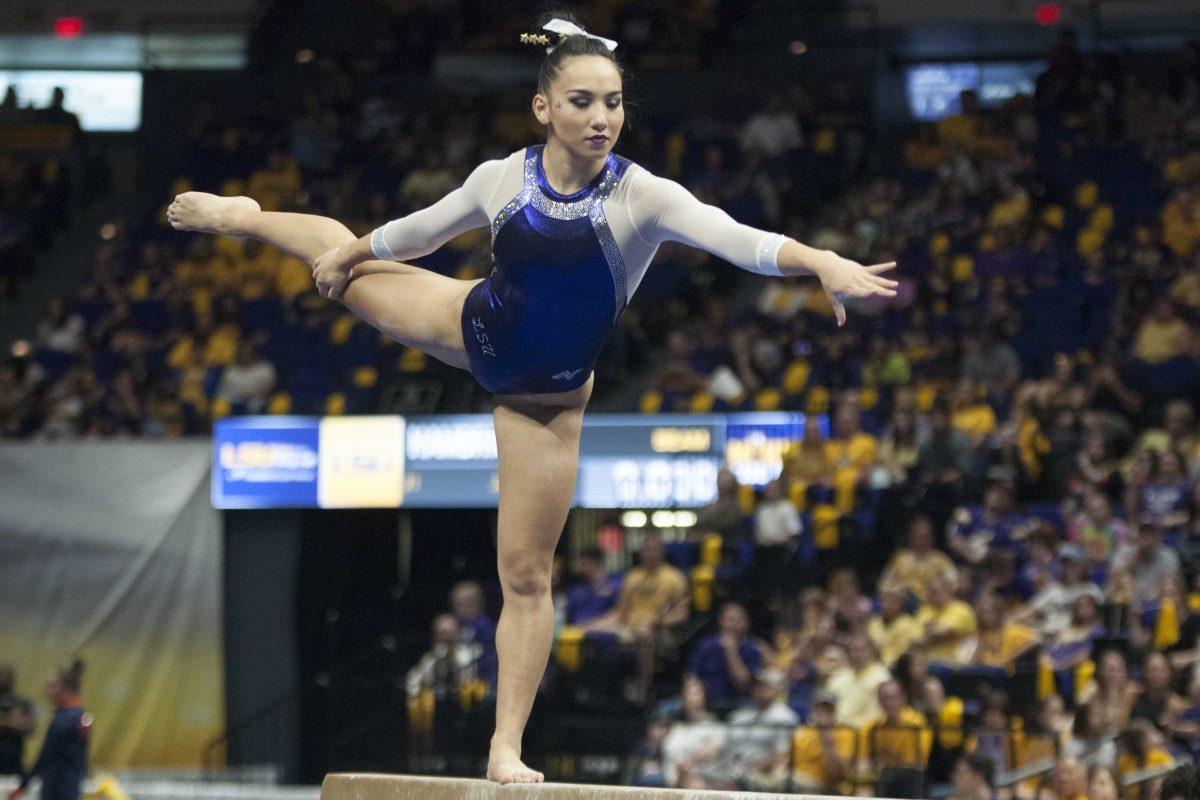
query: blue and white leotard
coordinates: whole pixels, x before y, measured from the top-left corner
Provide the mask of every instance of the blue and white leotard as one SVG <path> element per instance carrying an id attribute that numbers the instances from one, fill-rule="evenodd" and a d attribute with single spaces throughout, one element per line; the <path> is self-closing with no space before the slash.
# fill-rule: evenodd
<path id="1" fill-rule="evenodd" d="M 462 187 L 432 206 L 378 228 L 371 236 L 373 255 L 382 260 L 405 260 L 425 255 L 466 230 L 490 224 L 494 266 L 491 275 L 471 289 L 464 305 L 461 322 L 472 374 L 487 391 L 503 394 L 549 393 L 574 389 L 586 383 L 606 338 L 638 286 L 660 243 L 671 239 L 705 249 L 741 267 L 761 274 L 780 275 L 776 257 L 786 238 L 737 223 L 722 210 L 700 203 L 678 183 L 655 176 L 627 159 L 610 153 L 601 172 L 584 188 L 570 195 L 559 194 L 548 183 L 542 165 L 543 146 L 534 146 L 475 168 Z"/>

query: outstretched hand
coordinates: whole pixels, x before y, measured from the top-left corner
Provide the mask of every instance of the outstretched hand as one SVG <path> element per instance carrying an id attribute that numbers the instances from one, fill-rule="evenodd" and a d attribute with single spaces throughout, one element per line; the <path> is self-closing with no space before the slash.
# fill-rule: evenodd
<path id="1" fill-rule="evenodd" d="M 340 246 L 332 249 L 318 257 L 314 263 L 312 274 L 318 292 L 321 296 L 331 300 L 338 300 L 351 277 L 353 264 L 345 248 Z"/>
<path id="2" fill-rule="evenodd" d="M 838 326 L 844 325 L 846 318 L 844 303 L 845 297 L 868 297 L 873 296 L 892 297 L 896 295 L 897 281 L 881 277 L 881 273 L 894 269 L 897 265 L 895 261 L 868 266 L 864 266 L 852 260 L 841 257 L 831 251 L 826 251 L 818 263 L 811 268 L 814 274 L 820 279 L 823 289 L 831 301 Z"/>

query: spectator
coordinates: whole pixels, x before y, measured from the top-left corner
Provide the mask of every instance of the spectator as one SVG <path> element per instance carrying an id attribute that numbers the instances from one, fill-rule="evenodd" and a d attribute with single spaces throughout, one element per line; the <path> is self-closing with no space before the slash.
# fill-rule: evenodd
<path id="1" fill-rule="evenodd" d="M 1133 705 L 1140 692 L 1140 687 L 1130 679 L 1126 657 L 1118 649 L 1107 649 L 1101 654 L 1097 669 L 1094 689 L 1088 701 L 1098 703 L 1103 722 L 1102 731 L 1116 735 L 1127 727 Z"/>
<path id="2" fill-rule="evenodd" d="M 609 574 L 605 568 L 603 551 L 598 547 L 591 545 L 581 549 L 575 561 L 575 571 L 581 580 L 566 593 L 566 620 L 568 624 L 582 626 L 586 629 L 597 620 L 602 620 L 616 605 L 622 582 L 620 574 Z"/>
<path id="3" fill-rule="evenodd" d="M 1073 545 L 1067 544 L 1060 547 L 1058 562 L 1062 577 L 1060 581 L 1051 578 L 1041 585 L 1027 606 L 1018 616 L 1019 621 L 1029 624 L 1036 624 L 1043 634 L 1056 635 L 1070 624 L 1076 601 L 1083 596 L 1089 596 L 1096 604 L 1104 600 L 1103 591 L 1086 577 L 1086 565 L 1083 552 Z M 1052 575 L 1051 570 L 1047 570 L 1047 576 Z"/>
<path id="4" fill-rule="evenodd" d="M 1173 766 L 1175 759 L 1164 748 L 1161 736 L 1147 720 L 1135 720 L 1118 736 L 1122 753 L 1118 756 L 1116 770 L 1122 781 L 1137 773 L 1149 770 L 1159 770 Z M 1154 797 L 1162 778 L 1148 780 L 1141 788 Z"/>
<path id="5" fill-rule="evenodd" d="M 32 702 L 15 692 L 16 674 L 12 664 L 0 664 L 0 775 L 21 775 L 24 769 L 24 748 L 26 739 L 33 733 L 35 726 Z"/>
<path id="6" fill-rule="evenodd" d="M 1104 766 L 1110 769 L 1114 768 L 1117 754 L 1115 733 L 1108 730 L 1109 723 L 1106 711 L 1101 702 L 1094 700 L 1079 705 L 1076 710 L 1070 738 L 1064 750 L 1067 755 L 1080 759 L 1084 763 Z"/>
<path id="7" fill-rule="evenodd" d="M 1157 727 L 1161 733 L 1172 737 L 1176 731 L 1176 726 L 1187 707 L 1187 701 L 1173 691 L 1174 679 L 1173 671 L 1166 655 L 1158 650 L 1147 653 L 1143 662 L 1141 690 L 1133 704 L 1130 713 L 1130 721 L 1144 720 Z"/>
<path id="8" fill-rule="evenodd" d="M 1087 791 L 1087 776 L 1083 765 L 1078 759 L 1067 757 L 1058 759 L 1053 770 L 1050 789 L 1047 793 L 1044 789 L 1039 795 L 1039 800 L 1088 800 Z"/>
<path id="9" fill-rule="evenodd" d="M 978 753 L 971 753 L 962 756 L 956 761 L 953 773 L 954 800 L 995 800 L 995 788 L 994 783 L 995 767 L 992 761 Z"/>
<path id="10" fill-rule="evenodd" d="M 276 371 L 274 366 L 268 361 L 259 357 L 252 342 L 244 339 L 238 344 L 234 362 L 223 368 L 217 395 L 230 403 L 237 413 L 260 414 L 265 410 L 276 382 Z"/>
<path id="11" fill-rule="evenodd" d="M 722 606 L 718 616 L 718 632 L 702 639 L 693 653 L 689 663 L 688 674 L 697 677 L 705 685 L 706 695 L 714 708 L 730 708 L 749 693 L 753 676 L 763 663 L 762 653 L 757 644 L 748 637 L 749 620 L 744 607 L 735 602 L 728 602 Z"/>
<path id="12" fill-rule="evenodd" d="M 973 385 L 982 387 L 990 397 L 1005 397 L 1016 387 L 1020 374 L 1020 363 L 1015 350 L 1001 338 L 997 336 L 993 326 L 985 325 L 978 336 L 969 336 L 964 340 L 965 348 L 960 374 L 962 379 Z"/>
<path id="13" fill-rule="evenodd" d="M 993 548 L 1012 548 L 1018 546 L 1028 530 L 1027 521 L 1021 515 L 1013 513 L 1013 493 L 1010 485 L 1001 481 L 992 481 L 985 490 L 982 507 L 973 508 L 961 507 L 956 510 L 949 528 L 948 549 L 959 558 L 972 565 L 979 565 Z"/>
<path id="14" fill-rule="evenodd" d="M 912 643 L 922 633 L 914 617 L 905 611 L 906 591 L 897 585 L 881 585 L 879 592 L 879 613 L 871 617 L 867 630 L 869 637 L 879 652 L 882 663 L 890 669 L 902 655 L 908 651 Z"/>
<path id="15" fill-rule="evenodd" d="M 954 597 L 952 580 L 944 575 L 938 575 L 929 583 L 927 602 L 917 612 L 916 621 L 923 631 L 914 643 L 914 647 L 923 652 L 929 661 L 950 665 L 964 665 L 970 657 L 965 653 L 964 646 L 977 629 L 974 611 L 964 602 Z"/>
<path id="16" fill-rule="evenodd" d="M 934 548 L 933 527 L 928 517 L 919 516 L 910 523 L 908 534 L 908 547 L 896 551 L 885 572 L 885 582 L 900 586 L 912 592 L 918 600 L 923 601 L 928 597 L 930 583 L 939 575 L 956 575 L 953 563 L 946 554 Z"/>
<path id="17" fill-rule="evenodd" d="M 836 721 L 838 725 L 860 728 L 873 718 L 878 716 L 881 710 L 878 701 L 878 688 L 892 678 L 888 670 L 879 660 L 866 634 L 856 633 L 850 636 L 847 643 L 848 664 L 834 672 L 826 682 L 825 687 L 837 696 Z"/>
<path id="18" fill-rule="evenodd" d="M 1120 783 L 1112 767 L 1097 763 L 1092 765 L 1088 770 L 1087 797 L 1091 800 L 1120 800 Z"/>
<path id="19" fill-rule="evenodd" d="M 739 498 L 739 484 L 732 471 L 723 468 L 717 475 L 717 496 L 715 500 L 698 511 L 696 524 L 693 529 L 698 532 L 714 532 L 720 534 L 725 542 L 731 545 L 745 538 L 746 528 L 746 515 L 741 506 Z"/>
<path id="20" fill-rule="evenodd" d="M 438 702 L 457 702 L 459 689 L 477 678 L 479 665 L 483 655 L 483 647 L 477 642 L 465 642 L 461 640 L 458 622 L 452 614 L 439 614 L 434 620 L 432 626 L 433 645 L 408 672 L 406 680 L 407 692 L 410 700 L 415 699 L 424 691 L 431 691 Z"/>
<path id="21" fill-rule="evenodd" d="M 972 664 L 1011 671 L 1017 660 L 1037 646 L 1039 640 L 1036 632 L 1025 626 L 1007 619 L 1000 598 L 994 594 L 988 593 L 980 596 L 975 603 L 975 613 L 978 626 L 975 646 L 970 660 Z"/>
<path id="22" fill-rule="evenodd" d="M 746 598 L 756 601 L 766 601 L 766 607 L 777 608 L 780 595 L 789 581 L 789 569 L 802 527 L 799 513 L 787 495 L 786 478 L 780 477 L 770 482 L 764 487 L 763 496 L 756 507 L 754 518 L 754 556 L 743 577 Z"/>
<path id="23" fill-rule="evenodd" d="M 965 434 L 952 426 L 950 407 L 944 399 L 939 399 L 935 404 L 930 417 L 931 428 L 929 437 L 919 446 L 916 469 L 921 481 L 926 484 L 944 484 L 957 486 L 970 474 L 972 456 L 970 443 Z"/>
<path id="24" fill-rule="evenodd" d="M 836 696 L 828 690 L 817 690 L 812 699 L 812 711 L 808 725 L 796 731 L 793 737 L 792 789 L 804 792 L 840 792 L 844 781 L 853 767 L 856 732 L 849 728 L 836 726 L 835 716 Z"/>
<path id="25" fill-rule="evenodd" d="M 1164 778 L 1160 790 L 1160 800 L 1200 800 L 1200 772 L 1195 765 L 1183 765 L 1175 769 Z"/>
<path id="26" fill-rule="evenodd" d="M 681 572 L 664 561 L 664 548 L 660 537 L 655 532 L 646 535 L 641 548 L 639 565 L 628 571 L 619 596 L 613 620 L 619 633 L 635 646 L 638 662 L 637 680 L 627 688 L 627 695 L 635 702 L 644 702 L 648 693 L 656 659 L 673 655 L 678 647 L 676 630 L 690 615 L 687 580 Z"/>
<path id="27" fill-rule="evenodd" d="M 1056 631 L 1046 640 L 1045 653 L 1053 670 L 1060 672 L 1072 669 L 1088 659 L 1092 651 L 1095 640 L 1105 632 L 1100 620 L 1099 608 L 1094 597 L 1085 594 L 1077 597 L 1071 609 L 1069 620 L 1066 626 Z"/>
<path id="28" fill-rule="evenodd" d="M 759 153 L 769 158 L 774 158 L 799 147 L 802 143 L 801 133 L 795 112 L 788 109 L 784 95 L 774 92 L 769 95 L 765 108 L 751 116 L 742 128 L 741 145 L 745 151 Z"/>
<path id="29" fill-rule="evenodd" d="M 88 748 L 93 717 L 82 710 L 80 691 L 83 663 L 77 659 L 70 667 L 60 668 L 47 680 L 45 687 L 46 698 L 55 709 L 42 748 L 34 765 L 22 774 L 17 788 L 10 793 L 10 800 L 18 800 L 33 777 L 41 777 L 41 797 L 45 800 L 78 800 L 88 771 Z"/>
<path id="30" fill-rule="evenodd" d="M 909 768 L 924 769 L 932 743 L 932 733 L 924 716 L 909 705 L 905 693 L 898 681 L 891 680 L 879 686 L 878 698 L 882 713 L 860 728 L 859 743 L 860 772 L 878 774 L 885 768 Z"/>
<path id="31" fill-rule="evenodd" d="M 735 788 L 753 791 L 774 792 L 786 789 L 789 748 L 793 730 L 799 722 L 797 715 L 780 697 L 787 684 L 782 674 L 773 670 L 761 669 L 754 673 L 750 695 L 751 705 L 734 710 L 728 718 L 730 733 L 722 759 L 733 780 L 721 788 Z"/>
<path id="32" fill-rule="evenodd" d="M 479 677 L 491 686 L 495 686 L 498 664 L 495 643 L 496 625 L 485 613 L 483 592 L 479 584 L 471 581 L 464 581 L 455 585 L 451 591 L 450 600 L 451 611 L 458 624 L 460 639 L 465 644 L 478 644 L 482 652 L 478 668 Z"/>
<path id="33" fill-rule="evenodd" d="M 1151 603 L 1158 596 L 1164 575 L 1178 573 L 1181 566 L 1178 554 L 1164 545 L 1162 531 L 1158 524 L 1152 521 L 1143 521 L 1139 523 L 1135 542 L 1122 547 L 1113 557 L 1111 583 L 1115 587 L 1122 583 L 1122 578 L 1126 578 L 1135 599 Z"/>
<path id="34" fill-rule="evenodd" d="M 69 312 L 63 297 L 55 296 L 49 302 L 46 316 L 37 326 L 37 344 L 39 348 L 64 353 L 74 353 L 78 351 L 84 339 L 85 323 L 82 317 L 77 313 Z"/>
<path id="35" fill-rule="evenodd" d="M 709 710 L 703 684 L 692 676 L 685 676 L 681 694 L 682 704 L 681 719 L 671 727 L 662 745 L 664 774 L 668 787 L 702 788 L 706 786 L 704 775 L 717 764 L 727 736 L 725 727 L 717 723 L 715 718 Z"/>
<path id="36" fill-rule="evenodd" d="M 1177 315 L 1170 300 L 1163 298 L 1155 304 L 1150 315 L 1146 317 L 1139 327 L 1137 332 L 1132 355 L 1146 364 L 1156 365 L 1189 353 L 1191 349 L 1191 327 Z"/>
<path id="37" fill-rule="evenodd" d="M 872 485 L 878 488 L 886 488 L 890 486 L 902 486 L 907 483 L 917 462 L 918 454 L 918 436 L 917 419 L 915 413 L 906 409 L 896 409 L 880 443 L 878 460 L 871 479 Z"/>

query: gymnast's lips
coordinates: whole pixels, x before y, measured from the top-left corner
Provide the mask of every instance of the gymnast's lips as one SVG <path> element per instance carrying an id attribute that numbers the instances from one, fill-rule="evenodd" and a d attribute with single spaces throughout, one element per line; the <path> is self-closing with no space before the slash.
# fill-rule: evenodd
<path id="1" fill-rule="evenodd" d="M 601 142 L 608 141 L 608 137 L 605 135 L 599 134 L 601 135 L 595 135 L 587 138 L 587 141 L 597 142 Z"/>

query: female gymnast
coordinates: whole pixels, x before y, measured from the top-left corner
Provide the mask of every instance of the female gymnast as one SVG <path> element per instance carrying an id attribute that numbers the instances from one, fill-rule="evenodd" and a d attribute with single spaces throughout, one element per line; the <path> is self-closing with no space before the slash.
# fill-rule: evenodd
<path id="1" fill-rule="evenodd" d="M 587 33 L 567 14 L 556 13 L 539 19 L 538 33 L 522 35 L 522 41 L 547 46 L 531 110 L 547 132 L 546 142 L 479 165 L 457 189 L 437 203 L 358 238 L 338 221 L 314 215 L 262 211 L 253 199 L 189 192 L 178 195 L 167 212 L 173 228 L 259 239 L 309 263 L 320 295 L 337 300 L 390 338 L 468 371 L 494 396 L 494 423 L 499 462 L 498 569 L 504 601 L 496 636 L 499 665 L 496 719 L 486 777 L 501 783 L 543 781 L 543 775 L 521 763 L 521 739 L 552 645 L 551 561 L 573 497 L 583 411 L 592 390 L 592 369 L 602 346 L 662 242 L 679 241 L 706 250 L 745 269 L 765 275 L 816 275 L 832 302 L 839 326 L 845 322 L 843 296 L 893 296 L 896 282 L 879 276 L 895 262 L 869 267 L 739 223 L 717 208 L 704 205 L 677 183 L 657 176 L 612 152 L 623 125 L 622 72 L 613 52 L 617 43 Z M 494 267 L 487 279 L 456 280 L 401 262 L 427 254 L 466 230 L 490 225 Z"/>

